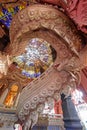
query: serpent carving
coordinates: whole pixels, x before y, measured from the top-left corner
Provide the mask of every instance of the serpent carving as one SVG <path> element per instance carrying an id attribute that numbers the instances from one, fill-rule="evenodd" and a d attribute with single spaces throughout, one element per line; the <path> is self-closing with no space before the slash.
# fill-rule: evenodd
<path id="1" fill-rule="evenodd" d="M 68 95 L 70 91 L 69 92 L 70 88 L 75 88 L 78 84 L 80 81 L 80 72 L 83 67 L 87 64 L 85 58 L 86 60 L 86 49 L 85 49 L 81 51 L 82 47 L 81 45 L 82 43 L 81 37 L 79 36 L 77 31 L 72 23 L 64 14 L 53 7 L 52 6 L 44 5 L 33 5 L 19 12 L 13 19 L 10 30 L 10 34 L 11 44 L 7 47 L 6 52 L 11 55 L 16 56 L 24 52 L 24 48 L 25 48 L 29 40 L 33 38 L 40 38 L 44 39 L 51 44 L 51 46 L 55 49 L 57 53 L 57 57 L 53 65 L 48 68 L 42 75 L 35 80 L 28 84 L 22 91 L 19 100 L 17 108 L 17 114 L 23 126 L 23 129 L 26 130 L 33 127 L 36 123 L 38 119 L 38 114 L 42 112 L 44 108 L 45 104 L 45 102 L 47 102 L 51 110 L 53 105 L 53 100 L 59 100 L 60 93 L 65 93 L 63 94 Z"/>

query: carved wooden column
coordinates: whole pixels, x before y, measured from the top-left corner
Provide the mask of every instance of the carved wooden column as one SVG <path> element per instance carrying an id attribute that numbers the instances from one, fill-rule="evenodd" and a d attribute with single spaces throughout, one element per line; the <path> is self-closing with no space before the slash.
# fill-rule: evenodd
<path id="1" fill-rule="evenodd" d="M 62 106 L 63 114 L 64 126 L 66 129 L 67 130 L 82 130 L 82 126 L 80 122 L 80 120 L 77 113 L 74 105 L 71 99 L 71 96 L 69 96 L 65 98 L 65 95 L 63 94 L 61 94 Z"/>

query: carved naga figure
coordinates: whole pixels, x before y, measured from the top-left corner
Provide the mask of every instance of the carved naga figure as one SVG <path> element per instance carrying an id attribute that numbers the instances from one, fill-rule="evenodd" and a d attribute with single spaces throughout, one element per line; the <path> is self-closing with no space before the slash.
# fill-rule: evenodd
<path id="1" fill-rule="evenodd" d="M 69 17 L 75 22 L 78 28 L 78 30 L 80 30 L 86 34 L 87 34 L 87 19 L 86 14 L 87 16 L 87 10 L 86 12 L 87 8 L 87 1 L 85 0 L 40 0 L 40 2 L 53 4 L 56 5 L 61 6 Z"/>
<path id="2" fill-rule="evenodd" d="M 10 35 L 11 43 L 7 48 L 7 53 L 16 56 L 24 52 L 27 44 L 32 38 L 39 38 L 44 39 L 49 43 L 50 43 L 52 47 L 56 50 L 57 54 L 56 59 L 52 66 L 51 66 L 39 77 L 26 86 L 22 91 L 20 96 L 19 101 L 17 108 L 17 111 L 18 117 L 24 127 L 24 130 L 28 130 L 28 129 L 33 127 L 37 121 L 38 117 L 38 113 L 40 113 L 43 111 L 45 104 L 46 101 L 51 109 L 53 104 L 52 105 L 53 100 L 59 101 L 59 94 L 63 93 L 66 95 L 68 95 L 70 91 L 68 91 L 72 88 L 74 88 L 79 84 L 80 80 L 80 73 L 81 69 L 85 67 L 87 64 L 87 56 L 86 58 L 87 51 L 86 46 L 83 50 L 82 45 L 82 43 L 81 36 L 79 36 L 77 31 L 73 24 L 72 23 L 62 12 L 57 10 L 56 8 L 46 5 L 32 5 L 19 12 L 18 14 L 14 16 L 11 26 L 10 31 Z"/>

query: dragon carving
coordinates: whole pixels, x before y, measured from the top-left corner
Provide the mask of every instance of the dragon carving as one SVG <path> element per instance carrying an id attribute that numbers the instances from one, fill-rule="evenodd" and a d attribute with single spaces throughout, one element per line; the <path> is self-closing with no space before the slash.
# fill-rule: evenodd
<path id="1" fill-rule="evenodd" d="M 7 48 L 6 52 L 14 56 L 23 53 L 26 46 L 29 40 L 33 38 L 40 38 L 44 39 L 52 45 L 52 47 L 56 50 L 57 54 L 56 60 L 55 60 L 54 64 L 47 69 L 42 75 L 35 80 L 34 80 L 25 87 L 22 91 L 19 100 L 17 108 L 17 114 L 20 121 L 22 125 L 24 130 L 28 130 L 30 127 L 30 129 L 34 126 L 38 119 L 38 114 L 42 112 L 44 108 L 45 104 L 45 102 L 47 102 L 51 110 L 52 108 L 54 99 L 55 100 L 59 100 L 59 95 L 62 93 L 66 94 L 64 95 L 69 95 L 70 93 L 70 89 L 75 88 L 80 82 L 80 73 L 81 69 L 85 67 L 87 64 L 86 59 L 87 61 L 86 53 L 87 55 L 87 47 L 83 49 L 82 47 L 82 43 L 81 36 L 79 36 L 77 31 L 73 24 L 72 23 L 63 13 L 59 11 L 55 8 L 47 5 L 38 5 L 33 5 L 19 12 L 13 19 L 10 30 L 10 35 L 11 43 Z"/>

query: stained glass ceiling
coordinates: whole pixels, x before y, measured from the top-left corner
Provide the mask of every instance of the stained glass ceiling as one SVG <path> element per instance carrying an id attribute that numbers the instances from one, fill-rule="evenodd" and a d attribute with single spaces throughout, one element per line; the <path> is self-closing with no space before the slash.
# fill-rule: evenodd
<path id="1" fill-rule="evenodd" d="M 19 5 L 21 6 L 10 7 L 7 9 L 3 7 L 2 8 L 0 12 L 0 22 L 1 22 L 9 28 L 13 17 L 17 12 L 25 8 L 25 6 L 23 5 Z"/>
<path id="2" fill-rule="evenodd" d="M 13 17 L 17 12 L 23 9 L 27 6 L 29 5 L 25 2 L 20 2 L 22 3 L 18 4 L 19 3 L 15 4 L 15 7 L 13 2 L 13 4 L 9 4 L 9 7 L 8 5 L 7 7 L 8 3 L 6 4 L 2 4 L 1 2 L 0 15 L 0 22 L 1 22 L 6 26 L 9 28 Z"/>
<path id="3" fill-rule="evenodd" d="M 54 58 L 53 60 L 52 51 L 51 47 L 52 48 L 49 43 L 43 40 L 43 39 L 34 38 L 32 39 L 31 39 L 25 49 L 25 53 L 24 53 L 21 55 L 13 58 L 13 62 L 15 62 L 16 63 L 18 68 L 21 69 L 22 74 L 30 78 L 35 78 L 41 75 L 41 73 L 42 73 L 51 65 L 52 65 Z"/>

